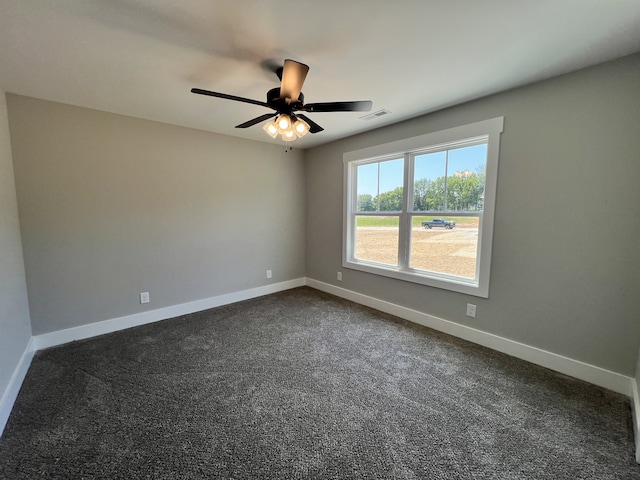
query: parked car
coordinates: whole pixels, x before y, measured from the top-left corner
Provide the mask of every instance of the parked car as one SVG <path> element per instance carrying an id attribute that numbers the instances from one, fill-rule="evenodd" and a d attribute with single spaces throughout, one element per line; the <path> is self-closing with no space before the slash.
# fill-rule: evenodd
<path id="1" fill-rule="evenodd" d="M 431 229 L 434 227 L 441 227 L 447 229 L 451 229 L 455 227 L 455 221 L 449 221 L 444 219 L 436 218 L 432 219 L 434 220 L 428 221 L 423 221 L 422 226 L 426 229 Z"/>

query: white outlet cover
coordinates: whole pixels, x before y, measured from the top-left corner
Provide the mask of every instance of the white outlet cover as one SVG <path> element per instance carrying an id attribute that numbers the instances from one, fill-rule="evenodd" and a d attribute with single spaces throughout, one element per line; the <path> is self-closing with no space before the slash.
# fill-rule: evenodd
<path id="1" fill-rule="evenodd" d="M 476 314 L 476 305 L 472 304 L 467 304 L 466 315 L 470 317 L 475 318 Z"/>
<path id="2" fill-rule="evenodd" d="M 140 303 L 142 304 L 149 303 L 150 301 L 149 292 L 141 292 L 140 295 Z"/>

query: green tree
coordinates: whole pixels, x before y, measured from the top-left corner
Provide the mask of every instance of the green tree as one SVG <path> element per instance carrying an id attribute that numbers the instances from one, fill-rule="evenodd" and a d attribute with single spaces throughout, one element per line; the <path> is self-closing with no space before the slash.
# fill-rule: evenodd
<path id="1" fill-rule="evenodd" d="M 431 181 L 425 178 L 415 181 L 414 186 L 414 193 L 413 197 L 414 201 L 414 210 L 419 211 L 425 211 L 429 209 L 429 205 L 427 199 L 427 195 Z"/>
<path id="2" fill-rule="evenodd" d="M 444 176 L 429 183 L 427 190 L 425 198 L 425 205 L 427 206 L 426 210 L 443 210 L 444 206 L 445 178 Z"/>
<path id="3" fill-rule="evenodd" d="M 440 210 L 447 210 L 466 211 L 483 209 L 483 198 L 485 178 L 484 172 L 480 169 L 475 173 L 468 171 L 456 172 L 447 178 L 443 176 L 433 181 L 426 179 L 420 179 L 414 183 L 414 209 L 419 211 Z M 445 191 L 446 193 L 446 204 L 445 201 Z"/>
<path id="4" fill-rule="evenodd" d="M 402 210 L 403 198 L 403 187 L 397 187 L 392 191 L 380 193 L 378 197 L 374 199 L 374 204 L 379 204 L 379 211 L 398 211 Z"/>
<path id="5" fill-rule="evenodd" d="M 373 202 L 373 197 L 369 194 L 359 194 L 357 200 L 357 211 L 361 212 L 370 211 L 375 211 L 375 206 Z"/>
<path id="6" fill-rule="evenodd" d="M 448 210 L 459 211 L 470 211 L 483 209 L 483 198 L 485 179 L 485 174 L 480 170 L 475 173 L 466 170 L 461 172 L 457 172 L 447 177 L 443 176 L 433 181 L 425 178 L 414 181 L 414 210 L 419 211 Z M 403 206 L 403 187 L 398 187 L 391 191 L 381 193 L 375 197 L 365 194 L 358 195 L 358 211 L 401 211 Z"/>
<path id="7" fill-rule="evenodd" d="M 450 210 L 463 210 L 468 211 L 482 209 L 482 195 L 484 191 L 484 173 L 473 173 L 466 170 L 462 172 L 454 172 L 456 173 L 447 179 L 447 208 Z"/>

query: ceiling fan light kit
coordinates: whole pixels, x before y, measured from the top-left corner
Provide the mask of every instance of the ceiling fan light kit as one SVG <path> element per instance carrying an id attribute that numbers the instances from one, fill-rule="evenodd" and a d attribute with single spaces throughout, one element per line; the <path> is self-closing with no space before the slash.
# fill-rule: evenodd
<path id="1" fill-rule="evenodd" d="M 270 136 L 275 139 L 277 137 L 278 133 L 278 129 L 277 122 L 275 121 L 271 121 L 263 126 L 263 130 Z"/>
<path id="2" fill-rule="evenodd" d="M 275 139 L 279 134 L 284 141 L 291 141 L 297 138 L 301 138 L 310 130 L 310 126 L 304 121 L 295 117 L 291 118 L 288 114 L 280 114 L 276 119 L 267 123 L 263 126 L 263 130 L 270 136 Z"/>
<path id="3" fill-rule="evenodd" d="M 310 127 L 307 123 L 302 120 L 298 118 L 297 117 L 293 125 L 293 128 L 297 137 L 302 138 L 306 133 L 310 131 Z"/>
<path id="4" fill-rule="evenodd" d="M 309 68 L 306 64 L 287 59 L 281 69 L 279 68 L 276 72 L 281 81 L 281 87 L 269 90 L 266 102 L 195 88 L 190 89 L 194 93 L 263 106 L 276 111 L 277 116 L 274 121 L 274 114 L 265 114 L 236 126 L 236 128 L 247 128 L 267 120 L 271 120 L 262 127 L 266 133 L 274 139 L 279 135 L 287 142 L 303 137 L 308 131 L 313 134 L 323 131 L 322 127 L 301 113 L 295 111 L 317 112 L 369 111 L 372 107 L 372 101 L 330 102 L 322 103 L 304 104 L 304 96 L 301 90 Z"/>

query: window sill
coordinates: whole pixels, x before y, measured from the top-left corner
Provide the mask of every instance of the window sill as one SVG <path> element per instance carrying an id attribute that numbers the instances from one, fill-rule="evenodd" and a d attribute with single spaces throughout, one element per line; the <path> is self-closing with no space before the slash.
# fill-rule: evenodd
<path id="1" fill-rule="evenodd" d="M 354 261 L 349 261 L 345 260 L 342 267 L 351 269 L 404 281 L 447 290 L 484 298 L 488 298 L 488 288 L 482 288 L 476 280 L 453 276 L 435 273 L 423 273 L 415 271 L 405 270 L 401 270 L 397 267 L 391 265 L 387 266 L 370 262 Z"/>

